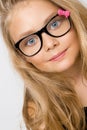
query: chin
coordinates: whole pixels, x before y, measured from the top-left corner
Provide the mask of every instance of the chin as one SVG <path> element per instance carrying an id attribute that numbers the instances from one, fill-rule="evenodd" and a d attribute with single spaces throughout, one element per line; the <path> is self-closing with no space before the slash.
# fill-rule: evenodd
<path id="1" fill-rule="evenodd" d="M 62 73 L 63 72 L 68 72 L 68 71 L 73 69 L 75 66 L 75 62 L 74 62 L 68 61 L 70 62 L 65 62 L 60 65 L 59 64 L 56 68 L 55 66 L 56 70 L 56 72 Z"/>

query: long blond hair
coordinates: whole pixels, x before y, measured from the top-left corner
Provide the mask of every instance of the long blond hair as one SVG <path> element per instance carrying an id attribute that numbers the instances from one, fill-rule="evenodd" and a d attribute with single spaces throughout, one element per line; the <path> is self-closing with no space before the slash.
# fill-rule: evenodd
<path id="1" fill-rule="evenodd" d="M 28 1 L 30 0 L 1 0 L 0 3 L 1 26 L 4 39 L 9 50 L 11 58 L 12 58 L 13 64 L 24 80 L 25 84 L 25 93 L 23 109 L 23 115 L 24 119 L 27 129 L 32 128 L 32 130 L 39 130 L 40 127 L 44 122 L 45 126 L 44 130 L 64 130 L 65 128 L 68 130 L 85 130 L 85 117 L 84 112 L 82 108 L 82 106 L 78 98 L 73 86 L 70 82 L 71 79 L 67 78 L 67 76 L 62 74 L 41 72 L 31 64 L 27 63 L 21 55 L 14 49 L 13 42 L 9 34 L 8 27 L 9 19 L 8 17 L 11 10 L 17 2 Z M 78 35 L 80 43 L 80 49 L 82 64 L 82 70 L 81 70 L 85 78 L 87 79 L 87 10 L 79 1 L 75 0 L 48 0 L 54 3 L 60 7 L 70 11 L 71 13 L 71 19 Z M 35 114 L 33 117 L 29 115 L 27 106 L 29 101 L 34 103 L 35 104 L 35 108 L 34 110 Z"/>

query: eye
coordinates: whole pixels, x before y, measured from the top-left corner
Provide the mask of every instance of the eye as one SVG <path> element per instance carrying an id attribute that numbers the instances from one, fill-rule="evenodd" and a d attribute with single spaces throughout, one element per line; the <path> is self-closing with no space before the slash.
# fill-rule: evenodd
<path id="1" fill-rule="evenodd" d="M 33 38 L 27 38 L 25 44 L 25 46 L 32 46 L 36 43 L 36 39 L 32 37 Z"/>
<path id="2" fill-rule="evenodd" d="M 20 43 L 20 48 L 24 49 L 25 48 L 29 48 L 35 46 L 37 41 L 35 37 L 32 37 L 30 36 L 26 38 Z"/>
<path id="3" fill-rule="evenodd" d="M 62 24 L 65 19 L 66 18 L 62 17 L 57 16 L 55 17 L 48 23 L 47 28 L 48 31 L 55 31 L 59 29 L 62 25 Z"/>
<path id="4" fill-rule="evenodd" d="M 25 48 L 29 48 L 36 47 L 38 45 L 39 41 L 39 39 L 37 35 L 30 35 L 32 36 L 28 36 L 22 40 L 19 47 L 22 48 L 23 51 Z"/>
<path id="5" fill-rule="evenodd" d="M 54 29 L 58 28 L 61 23 L 60 21 L 55 21 L 50 24 L 50 29 Z"/>

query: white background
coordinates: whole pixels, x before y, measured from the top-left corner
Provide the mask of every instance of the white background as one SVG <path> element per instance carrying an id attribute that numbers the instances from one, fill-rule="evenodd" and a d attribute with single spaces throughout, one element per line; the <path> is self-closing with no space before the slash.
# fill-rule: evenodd
<path id="1" fill-rule="evenodd" d="M 23 123 L 22 115 L 21 113 L 22 109 L 23 95 L 23 87 L 24 85 L 22 80 L 18 74 L 17 73 L 12 66 L 11 62 L 9 58 L 7 49 L 4 43 L 0 32 L 0 130 L 21 130 L 20 126 L 22 123 L 22 130 L 24 130 L 25 129 Z M 87 5 L 87 1 L 85 0 L 81 0 L 81 2 L 85 2 Z"/>
<path id="2" fill-rule="evenodd" d="M 20 127 L 21 124 L 23 128 L 22 114 L 21 114 L 22 109 L 23 95 L 24 94 L 23 91 L 24 84 L 21 78 L 18 74 L 14 69 L 12 65 L 11 61 L 9 57 L 7 49 L 0 34 L 0 130 L 21 130 Z M 24 129 L 25 128 L 21 129 L 24 130 Z"/>

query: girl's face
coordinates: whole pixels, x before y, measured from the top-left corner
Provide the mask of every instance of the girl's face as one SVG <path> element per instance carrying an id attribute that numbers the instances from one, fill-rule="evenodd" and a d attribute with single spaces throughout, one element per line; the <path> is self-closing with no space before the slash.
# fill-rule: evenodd
<path id="1" fill-rule="evenodd" d="M 70 31 L 68 33 L 61 37 L 53 37 L 44 32 L 41 34 L 43 45 L 41 50 L 35 55 L 31 57 L 24 56 L 26 60 L 30 63 L 31 63 L 37 68 L 42 71 L 49 72 L 61 72 L 65 71 L 69 69 L 73 66 L 75 65 L 75 63 L 79 56 L 79 49 L 80 49 L 79 45 L 79 41 L 77 37 L 76 33 L 73 27 L 72 27 Z M 40 30 L 50 21 L 50 19 L 56 15 L 58 10 L 58 7 L 52 3 L 46 0 L 31 0 L 28 2 L 22 2 L 17 4 L 11 13 L 11 20 L 9 29 L 11 37 L 12 37 L 15 42 L 15 43 L 24 37 L 25 37 Z M 32 42 L 32 39 L 30 39 L 31 41 L 29 42 Z M 54 25 L 55 27 L 55 24 Z"/>

